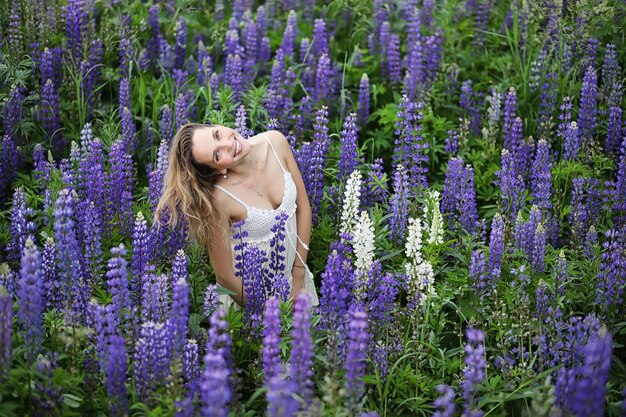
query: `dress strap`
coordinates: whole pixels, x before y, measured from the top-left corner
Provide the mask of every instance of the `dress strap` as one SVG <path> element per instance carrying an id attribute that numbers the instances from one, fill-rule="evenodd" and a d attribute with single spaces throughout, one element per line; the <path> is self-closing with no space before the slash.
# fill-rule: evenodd
<path id="1" fill-rule="evenodd" d="M 273 145 L 270 140 L 265 133 L 262 133 L 262 134 L 265 138 L 269 144 L 283 172 L 287 172 L 283 166 L 277 154 Z"/>
<path id="2" fill-rule="evenodd" d="M 219 185 L 215 185 L 215 187 L 219 189 L 236 201 L 246 208 L 247 210 L 249 207 L 246 203 L 231 192 L 227 190 L 223 187 Z"/>

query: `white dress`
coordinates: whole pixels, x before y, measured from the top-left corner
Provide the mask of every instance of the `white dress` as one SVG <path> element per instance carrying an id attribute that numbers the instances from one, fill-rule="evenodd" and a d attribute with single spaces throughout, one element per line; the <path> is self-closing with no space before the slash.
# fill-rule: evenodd
<path id="1" fill-rule="evenodd" d="M 250 245 L 254 245 L 269 255 L 271 248 L 270 241 L 275 236 L 271 229 L 278 223 L 277 217 L 283 210 L 288 217 L 285 223 L 285 238 L 284 242 L 285 250 L 282 254 L 285 258 L 285 271 L 290 288 L 292 284 L 291 270 L 296 257 L 300 256 L 296 250 L 298 240 L 306 247 L 297 234 L 296 211 L 296 203 L 297 189 L 290 172 L 284 168 L 270 140 L 266 135 L 262 134 L 267 141 L 283 172 L 284 190 L 282 202 L 276 209 L 263 209 L 248 205 L 233 193 L 218 185 L 215 186 L 242 205 L 248 211 L 242 229 L 231 228 L 231 247 L 235 253 L 235 245 L 242 243 L 232 238 L 232 236 L 244 230 L 248 234 L 244 241 Z M 310 296 L 311 304 L 316 307 L 319 303 L 312 274 L 305 262 L 304 282 L 305 290 Z M 229 306 L 234 304 L 237 309 L 238 307 L 229 295 L 223 294 L 218 296 L 221 308 L 228 310 Z"/>

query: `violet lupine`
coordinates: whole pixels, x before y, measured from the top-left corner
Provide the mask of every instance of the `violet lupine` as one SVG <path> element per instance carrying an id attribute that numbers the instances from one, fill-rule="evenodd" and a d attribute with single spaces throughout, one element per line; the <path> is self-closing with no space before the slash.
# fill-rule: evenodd
<path id="1" fill-rule="evenodd" d="M 615 155 L 619 155 L 619 146 L 623 136 L 626 131 L 626 127 L 624 127 L 622 120 L 622 109 L 618 106 L 611 106 L 609 110 L 609 116 L 607 130 L 605 150 L 609 153 Z"/>
<path id="2" fill-rule="evenodd" d="M 148 264 L 153 253 L 152 238 L 146 221 L 142 212 L 138 212 L 135 221 L 132 234 L 132 248 L 131 265 L 132 277 L 130 285 L 131 293 L 131 297 L 136 305 L 141 305 L 141 288 L 142 290 L 141 279 L 148 270 Z"/>
<path id="3" fill-rule="evenodd" d="M 551 174 L 552 163 L 549 146 L 545 139 L 540 139 L 538 143 L 536 152 L 531 169 L 531 194 L 533 203 L 543 210 L 549 210 L 552 206 L 550 199 L 552 194 L 552 172 Z"/>
<path id="4" fill-rule="evenodd" d="M 172 109 L 166 105 L 162 107 L 161 112 L 160 129 L 161 139 L 165 141 L 168 145 L 173 137 L 174 133 L 174 127 Z"/>
<path id="5" fill-rule="evenodd" d="M 478 136 L 481 130 L 480 121 L 480 109 L 478 105 L 480 94 L 475 93 L 472 88 L 472 80 L 467 80 L 462 83 L 461 89 L 460 104 L 464 111 L 469 124 L 470 129 L 474 135 Z"/>
<path id="6" fill-rule="evenodd" d="M 285 110 L 285 100 L 283 88 L 285 80 L 285 61 L 284 52 L 279 49 L 274 58 L 272 66 L 270 84 L 268 92 L 268 98 L 266 106 L 269 118 L 274 119 L 281 117 Z"/>
<path id="7" fill-rule="evenodd" d="M 298 31 L 297 24 L 297 16 L 294 10 L 290 10 L 287 19 L 287 23 L 284 32 L 280 47 L 279 47 L 285 57 L 293 58 L 294 51 L 296 46 L 297 32 Z"/>
<path id="8" fill-rule="evenodd" d="M 608 230 L 605 235 L 606 239 L 603 245 L 602 259 L 600 264 L 596 289 L 596 301 L 601 307 L 603 311 L 613 317 L 617 317 L 620 311 L 620 307 L 623 301 L 626 282 L 626 256 L 623 250 L 626 244 L 625 237 L 616 230 Z"/>
<path id="9" fill-rule="evenodd" d="M 389 192 L 387 189 L 387 183 L 388 179 L 386 174 L 384 171 L 384 166 L 382 158 L 376 158 L 373 163 L 368 164 L 368 180 L 364 182 L 361 191 L 361 199 L 363 207 L 371 207 L 377 203 L 382 204 L 388 198 Z"/>
<path id="10" fill-rule="evenodd" d="M 288 218 L 288 212 L 281 210 L 275 218 L 276 222 L 271 228 L 272 236 L 270 243 L 269 263 L 264 270 L 264 287 L 266 290 L 267 297 L 272 296 L 276 296 L 281 300 L 285 301 L 289 298 L 290 290 L 290 285 L 286 277 L 285 264 L 285 229 Z"/>
<path id="11" fill-rule="evenodd" d="M 550 136 L 554 125 L 552 119 L 553 110 L 556 107 L 558 90 L 557 79 L 557 74 L 554 72 L 549 72 L 545 77 L 546 80 L 541 89 L 539 114 L 540 118 L 538 129 L 540 136 Z"/>
<path id="12" fill-rule="evenodd" d="M 103 373 L 106 369 L 106 363 L 108 350 L 109 338 L 111 335 L 115 334 L 117 326 L 116 320 L 115 307 L 113 304 L 103 305 L 98 304 L 94 299 L 90 301 L 88 319 L 92 321 L 91 326 L 95 332 L 95 351 L 98 361 L 98 367 Z"/>
<path id="13" fill-rule="evenodd" d="M 44 310 L 52 308 L 56 306 L 61 306 L 62 302 L 61 283 L 58 279 L 56 265 L 56 258 L 57 256 L 56 249 L 53 238 L 49 237 L 44 242 L 42 254 L 42 270 L 41 274 L 42 278 L 43 294 Z"/>
<path id="14" fill-rule="evenodd" d="M 117 326 L 122 329 L 126 333 L 130 333 L 132 324 L 130 320 L 132 307 L 131 302 L 129 286 L 127 264 L 125 259 L 126 253 L 126 249 L 122 243 L 119 246 L 111 248 L 111 253 L 113 257 L 108 261 L 106 276 L 108 290 L 111 294 Z"/>
<path id="15" fill-rule="evenodd" d="M 187 339 L 185 343 L 182 358 L 182 372 L 185 382 L 189 385 L 194 385 L 197 381 L 200 375 L 199 348 L 196 339 Z"/>
<path id="16" fill-rule="evenodd" d="M 167 313 L 169 309 L 169 302 L 168 298 L 169 290 L 169 278 L 162 274 L 158 275 L 148 270 L 142 278 L 142 302 L 141 315 L 143 322 L 152 321 L 163 322 L 167 317 Z"/>
<path id="17" fill-rule="evenodd" d="M 22 53 L 24 48 L 23 43 L 23 37 L 21 29 L 23 12 L 22 11 L 21 3 L 14 0 L 11 4 L 9 15 L 8 34 L 6 42 L 9 47 L 9 49 L 14 56 L 20 56 Z"/>
<path id="18" fill-rule="evenodd" d="M 344 380 L 344 398 L 349 409 L 353 411 L 357 410 L 364 392 L 364 386 L 363 377 L 365 373 L 366 352 L 369 336 L 368 331 L 367 314 L 358 308 L 350 312 L 350 319 L 348 324 L 347 345 Z"/>
<path id="19" fill-rule="evenodd" d="M 605 98 L 607 98 L 609 94 L 609 90 L 612 89 L 615 84 L 621 84 L 620 80 L 622 71 L 617 57 L 615 45 L 608 43 L 606 46 L 602 69 L 602 85 L 601 89 Z"/>
<path id="20" fill-rule="evenodd" d="M 424 66 L 425 88 L 430 89 L 430 87 L 434 82 L 441 63 L 444 38 L 443 33 L 439 28 L 434 35 L 428 36 L 425 40 L 425 49 Z"/>
<path id="21" fill-rule="evenodd" d="M 583 146 L 585 152 L 589 151 L 588 146 L 590 145 L 594 135 L 597 124 L 598 111 L 597 106 L 597 79 L 596 70 L 590 65 L 586 70 L 583 80 L 581 91 L 580 107 L 577 122 L 580 129 L 583 140 Z"/>
<path id="22" fill-rule="evenodd" d="M 500 277 L 502 266 L 502 261 L 504 250 L 504 244 L 505 224 L 503 216 L 497 212 L 493 219 L 490 236 L 489 249 L 488 270 L 491 276 L 493 286 L 497 285 L 497 281 Z"/>
<path id="23" fill-rule="evenodd" d="M 315 19 L 314 23 L 313 32 L 313 38 L 312 51 L 313 57 L 318 58 L 325 54 L 329 54 L 329 43 L 328 36 L 326 28 L 326 23 L 324 19 Z"/>
<path id="24" fill-rule="evenodd" d="M 359 125 L 363 127 L 367 125 L 369 119 L 370 109 L 370 87 L 368 75 L 364 72 L 360 80 L 359 89 L 358 112 L 358 119 Z"/>
<path id="25" fill-rule="evenodd" d="M 54 415 L 56 411 L 61 409 L 65 398 L 62 394 L 62 387 L 56 384 L 53 379 L 54 375 L 53 371 L 58 368 L 58 362 L 59 354 L 55 352 L 53 353 L 47 353 L 46 356 L 40 355 L 37 359 L 37 377 L 32 379 L 33 385 L 33 390 L 37 395 L 33 396 L 34 406 L 41 415 Z"/>
<path id="26" fill-rule="evenodd" d="M 89 271 L 92 277 L 97 276 L 101 265 L 102 257 L 102 243 L 101 241 L 103 233 L 102 217 L 100 213 L 93 202 L 89 202 L 85 210 L 83 217 L 83 243 L 85 264 Z"/>
<path id="27" fill-rule="evenodd" d="M 280 344 L 281 324 L 279 302 L 277 297 L 272 297 L 267 300 L 264 309 L 264 318 L 262 355 L 264 378 L 264 384 L 267 386 L 274 377 L 281 377 L 282 367 L 280 352 Z"/>
<path id="28" fill-rule="evenodd" d="M 387 73 L 390 81 L 395 84 L 402 82 L 401 67 L 401 59 L 400 54 L 401 44 L 399 35 L 394 33 L 390 35 L 388 44 L 387 49 L 386 59 L 387 69 Z"/>
<path id="29" fill-rule="evenodd" d="M 432 415 L 432 417 L 453 417 L 455 410 L 456 406 L 454 401 L 455 397 L 455 393 L 453 388 L 447 385 L 441 384 L 437 385 L 436 389 L 440 396 L 433 401 L 433 406 L 436 411 Z"/>
<path id="30" fill-rule="evenodd" d="M 372 265 L 367 282 L 366 292 L 363 298 L 367 300 L 365 306 L 369 324 L 372 334 L 381 334 L 387 330 L 395 321 L 393 312 L 396 308 L 395 302 L 399 292 L 399 285 L 394 274 L 390 273 L 383 273 L 381 263 L 376 260 Z"/>
<path id="31" fill-rule="evenodd" d="M 181 352 L 184 346 L 184 341 L 186 340 L 189 317 L 190 309 L 190 293 L 189 284 L 186 277 L 176 273 L 173 268 L 172 274 L 173 286 L 173 298 L 171 310 L 171 323 L 174 330 L 173 339 L 174 350 L 177 354 Z M 180 263 L 179 256 L 177 256 L 174 264 Z"/>
<path id="32" fill-rule="evenodd" d="M 80 260 L 80 250 L 79 243 L 77 239 L 76 228 L 74 218 L 74 211 L 75 205 L 74 198 L 69 189 L 65 188 L 59 192 L 54 213 L 54 227 L 57 253 L 57 270 L 59 273 L 59 286 L 57 287 L 62 295 L 61 304 L 56 306 L 58 308 L 70 307 L 73 301 L 72 287 L 74 282 L 81 280 L 79 260 Z"/>
<path id="33" fill-rule="evenodd" d="M 294 308 L 294 314 L 292 336 L 292 347 L 290 361 L 290 379 L 295 382 L 296 388 L 295 390 L 302 399 L 303 404 L 310 405 L 312 400 L 314 383 L 313 380 L 313 361 L 314 349 L 311 334 L 311 313 L 310 296 L 304 292 L 300 292 L 296 297 Z"/>
<path id="34" fill-rule="evenodd" d="M 156 65 L 160 55 L 161 34 L 159 24 L 159 4 L 150 6 L 149 11 L 148 23 L 150 35 L 147 44 L 148 58 L 150 65 L 153 69 Z"/>
<path id="35" fill-rule="evenodd" d="M 504 111 L 503 113 L 504 117 L 503 126 L 503 135 L 504 141 L 503 148 L 510 150 L 514 149 L 513 147 L 513 143 L 511 143 L 512 136 L 513 124 L 517 117 L 516 111 L 517 105 L 517 96 L 515 91 L 512 87 L 507 93 L 505 97 Z"/>
<path id="36" fill-rule="evenodd" d="M 106 178 L 106 188 L 108 196 L 107 207 L 108 217 L 106 222 L 110 225 L 111 220 L 116 219 L 120 232 L 126 236 L 130 235 L 132 223 L 132 199 L 133 169 L 132 158 L 123 141 L 117 140 L 111 146 L 109 153 L 109 172 Z"/>
<path id="37" fill-rule="evenodd" d="M 81 141 L 84 146 L 83 151 L 83 156 L 79 164 L 79 170 L 85 174 L 82 177 L 83 184 L 79 184 L 82 188 L 81 198 L 85 201 L 89 201 L 93 202 L 96 214 L 100 217 L 99 222 L 106 218 L 106 196 L 105 179 L 103 173 L 105 170 L 105 160 L 102 142 L 96 137 L 86 141 L 81 133 Z"/>
<path id="38" fill-rule="evenodd" d="M 452 156 L 456 156 L 458 152 L 459 148 L 459 133 L 455 130 L 448 130 L 447 132 L 448 136 L 445 140 L 445 152 L 451 154 Z"/>
<path id="39" fill-rule="evenodd" d="M 340 158 L 337 177 L 344 184 L 348 177 L 359 165 L 357 146 L 358 134 L 357 136 L 356 113 L 350 113 L 345 119 L 341 133 Z"/>
<path id="40" fill-rule="evenodd" d="M 85 107 L 87 119 L 91 118 L 96 105 L 99 99 L 100 91 L 98 87 L 100 83 L 101 71 L 103 52 L 103 44 L 100 39 L 96 39 L 91 42 L 90 49 L 89 60 L 84 60 L 80 61 L 81 85 L 81 93 L 85 103 L 82 103 Z"/>
<path id="41" fill-rule="evenodd" d="M 591 67 L 596 70 L 597 53 L 597 49 L 599 44 L 599 40 L 593 37 L 589 37 L 585 46 L 583 62 L 585 67 Z"/>
<path id="42" fill-rule="evenodd" d="M 217 309 L 219 306 L 219 300 L 217 290 L 217 284 L 209 284 L 205 291 L 204 302 L 203 307 L 204 305 L 204 310 L 206 317 L 210 317 Z"/>
<path id="43" fill-rule="evenodd" d="M 41 257 L 39 252 L 32 240 L 28 238 L 25 243 L 21 263 L 20 278 L 18 282 L 17 301 L 19 308 L 17 315 L 18 321 L 23 332 L 25 354 L 28 361 L 34 360 L 41 348 L 42 335 L 43 331 L 42 320 L 43 307 L 41 273 Z"/>
<path id="44" fill-rule="evenodd" d="M 120 110 L 121 116 L 121 124 L 122 140 L 123 140 L 125 149 L 133 155 L 136 151 L 138 146 L 136 134 L 136 128 L 134 123 L 133 116 L 129 108 L 125 107 Z"/>
<path id="45" fill-rule="evenodd" d="M 199 41 L 198 44 L 197 63 L 196 80 L 197 85 L 201 87 L 206 85 L 207 81 L 209 80 L 213 70 L 212 65 L 212 61 L 208 51 L 206 47 L 202 41 Z"/>
<path id="46" fill-rule="evenodd" d="M 279 374 L 274 376 L 266 383 L 267 391 L 267 400 L 268 404 L 267 413 L 268 416 L 276 416 L 293 417 L 297 416 L 299 407 L 298 402 L 294 396 L 297 392 L 295 382 L 289 379 L 285 379 Z"/>
<path id="47" fill-rule="evenodd" d="M 149 403 L 150 396 L 165 379 L 169 376 L 170 356 L 170 336 L 168 327 L 163 323 L 157 323 L 149 321 L 142 324 L 139 333 L 135 346 L 133 362 L 134 366 L 134 377 L 137 394 L 140 400 L 145 403 Z"/>
<path id="48" fill-rule="evenodd" d="M 474 233 L 478 225 L 478 216 L 476 204 L 476 193 L 474 187 L 474 174 L 471 166 L 463 166 L 463 161 L 456 158 L 451 158 L 448 163 L 441 204 L 441 211 L 449 215 L 449 224 L 451 228 L 462 229 L 470 233 Z"/>
<path id="49" fill-rule="evenodd" d="M 393 194 L 390 199 L 389 206 L 392 215 L 389 217 L 390 239 L 399 244 L 403 243 L 408 219 L 408 203 L 412 194 L 407 173 L 402 164 L 395 166 L 393 174 Z"/>
<path id="50" fill-rule="evenodd" d="M 122 110 L 124 107 L 131 108 L 131 102 L 130 98 L 131 94 L 130 89 L 130 81 L 128 77 L 122 77 L 119 82 L 119 106 Z"/>
<path id="51" fill-rule="evenodd" d="M 516 218 L 519 210 L 523 208 L 524 202 L 524 186 L 522 177 L 518 175 L 515 165 L 515 161 L 512 154 L 507 149 L 503 149 L 501 154 L 502 160 L 502 169 L 496 172 L 497 179 L 495 185 L 499 187 L 501 191 L 501 203 L 503 212 L 512 220 Z"/>
<path id="52" fill-rule="evenodd" d="M 241 56 L 238 54 L 234 55 L 229 55 L 227 56 L 224 74 L 225 78 L 224 82 L 232 88 L 233 98 L 237 103 L 240 99 L 244 89 L 242 77 L 243 75 L 243 70 Z"/>
<path id="53" fill-rule="evenodd" d="M 485 369 L 486 365 L 484 343 L 484 333 L 480 330 L 469 327 L 466 331 L 468 342 L 465 346 L 465 365 L 463 378 L 460 384 L 463 391 L 464 407 L 464 413 L 476 413 L 477 397 L 476 397 L 478 386 L 485 380 Z M 478 414 L 468 414 L 474 416 Z"/>
<path id="54" fill-rule="evenodd" d="M 222 310 L 218 310 L 210 318 L 211 326 L 209 332 L 209 342 L 207 348 L 206 354 L 203 359 L 205 366 L 201 379 L 199 390 L 202 403 L 201 415 L 204 417 L 227 417 L 229 413 L 228 405 L 233 397 L 232 390 L 230 383 L 231 376 L 230 359 L 230 338 L 227 331 L 227 324 L 225 320 L 225 312 Z"/>
<path id="55" fill-rule="evenodd" d="M 403 95 L 405 95 L 411 100 L 421 99 L 423 95 L 423 89 L 425 81 L 425 74 L 423 62 L 424 58 L 424 49 L 421 41 L 409 43 L 407 36 L 407 45 L 408 51 L 407 62 L 407 66 L 403 82 Z"/>
<path id="56" fill-rule="evenodd" d="M 179 130 L 182 126 L 188 123 L 187 107 L 188 105 L 184 94 L 180 93 L 176 98 L 175 109 L 175 130 Z"/>
<path id="57" fill-rule="evenodd" d="M 52 79 L 48 79 L 42 86 L 41 105 L 41 112 L 40 117 L 45 131 L 56 152 L 60 152 L 65 144 L 61 134 L 60 135 L 61 124 L 59 116 L 60 114 L 60 97 Z"/>
<path id="58" fill-rule="evenodd" d="M 242 103 L 242 105 L 238 106 L 236 113 L 235 125 L 235 129 L 243 138 L 248 139 L 255 134 L 253 131 L 247 128 L 246 123 L 247 116 L 245 107 Z"/>
<path id="59" fill-rule="evenodd" d="M 493 289 L 492 287 L 490 278 L 486 268 L 486 264 L 484 254 L 479 250 L 474 250 L 471 256 L 469 268 L 469 273 L 472 280 L 472 286 L 475 292 L 480 298 L 482 300 L 484 296 L 490 296 Z"/>
<path id="60" fill-rule="evenodd" d="M 596 246 L 598 243 L 598 235 L 597 231 L 594 226 L 591 226 L 587 232 L 585 236 L 584 244 L 583 253 L 588 262 L 592 262 L 596 257 Z"/>
<path id="61" fill-rule="evenodd" d="M 256 333 L 261 329 L 263 309 L 266 301 L 267 289 L 265 285 L 263 270 L 263 265 L 266 259 L 266 254 L 255 245 L 245 245 L 242 249 L 242 255 L 235 255 L 236 265 L 236 270 L 235 275 L 239 276 L 243 283 L 243 290 L 247 299 L 244 320 L 250 327 L 252 333 Z M 243 264 L 243 268 L 238 266 Z"/>
<path id="62" fill-rule="evenodd" d="M 308 165 L 311 166 L 306 170 L 309 180 L 307 190 L 313 209 L 313 219 L 314 223 L 318 220 L 319 212 L 319 208 L 322 200 L 324 185 L 324 170 L 327 153 L 330 145 L 330 141 L 328 133 L 328 112 L 326 106 L 322 106 L 316 113 L 314 125 L 314 138 L 311 158 Z"/>
<path id="63" fill-rule="evenodd" d="M 70 54 L 75 62 L 79 62 L 83 55 L 83 43 L 87 34 L 89 17 L 86 8 L 86 4 L 80 0 L 69 0 L 67 4 L 63 9 L 63 18 L 65 22 L 65 28 L 67 47 L 66 49 Z"/>
<path id="64" fill-rule="evenodd" d="M 11 367 L 11 358 L 12 346 L 11 341 L 13 313 L 13 302 L 12 298 L 4 286 L 0 284 L 0 382 L 4 382 Z"/>
<path id="65" fill-rule="evenodd" d="M 531 260 L 533 272 L 536 273 L 543 272 L 545 264 L 546 240 L 546 231 L 543 225 L 539 224 L 536 229 L 534 236 L 532 256 Z"/>
<path id="66" fill-rule="evenodd" d="M 126 386 L 127 360 L 127 355 L 124 338 L 119 335 L 110 335 L 107 358 L 106 377 L 106 383 L 107 393 L 110 403 L 110 408 L 111 416 L 127 416 L 129 411 Z"/>
<path id="67" fill-rule="evenodd" d="M 28 219 L 34 214 L 34 210 L 28 207 L 26 203 L 24 191 L 21 186 L 14 191 L 11 211 L 10 240 L 6 248 L 7 254 L 7 259 L 11 262 L 16 262 L 21 259 L 25 243 L 29 234 L 34 239 L 36 225 Z"/>
<path id="68" fill-rule="evenodd" d="M 334 94 L 333 75 L 331 65 L 331 61 L 328 54 L 324 54 L 319 57 L 316 73 L 314 95 L 313 95 L 315 103 L 319 105 L 326 102 L 326 103 L 330 102 L 330 97 Z"/>
<path id="69" fill-rule="evenodd" d="M 414 103 L 407 95 L 403 95 L 400 102 L 394 134 L 396 136 L 393 154 L 393 165 L 402 164 L 407 171 L 408 179 L 408 187 L 411 189 L 428 186 L 426 174 L 428 170 L 427 166 L 428 158 L 426 151 L 429 145 L 427 141 L 421 135 L 422 128 L 420 121 L 423 117 L 420 110 L 424 107 L 422 103 Z"/>
<path id="70" fill-rule="evenodd" d="M 5 133 L 14 136 L 18 144 L 22 144 L 23 138 L 20 137 L 19 132 L 19 126 L 25 118 L 25 91 L 24 87 L 16 85 L 11 85 L 8 96 L 2 110 L 3 125 Z"/>
<path id="71" fill-rule="evenodd" d="M 178 69 L 183 68 L 186 59 L 187 37 L 187 27 L 185 19 L 180 16 L 176 23 L 175 32 L 176 32 L 175 41 L 174 53 L 175 57 L 174 62 L 174 67 Z"/>

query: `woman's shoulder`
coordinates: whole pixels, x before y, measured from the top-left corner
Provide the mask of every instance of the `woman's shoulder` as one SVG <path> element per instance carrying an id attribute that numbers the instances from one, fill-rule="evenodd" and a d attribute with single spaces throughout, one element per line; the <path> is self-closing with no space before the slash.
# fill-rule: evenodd
<path id="1" fill-rule="evenodd" d="M 289 149 L 289 144 L 284 134 L 277 130 L 270 130 L 261 133 L 260 136 L 266 136 L 270 141 L 277 152 L 282 155 L 285 151 Z"/>

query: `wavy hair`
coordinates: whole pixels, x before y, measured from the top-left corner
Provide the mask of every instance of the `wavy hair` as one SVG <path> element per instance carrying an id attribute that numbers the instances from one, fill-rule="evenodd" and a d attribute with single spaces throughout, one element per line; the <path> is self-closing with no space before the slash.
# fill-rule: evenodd
<path id="1" fill-rule="evenodd" d="M 163 192 L 156 209 L 154 217 L 160 228 L 164 223 L 173 228 L 182 222 L 187 224 L 190 234 L 203 248 L 207 249 L 215 237 L 212 226 L 217 218 L 225 214 L 214 206 L 213 191 L 217 180 L 218 172 L 209 166 L 203 165 L 194 160 L 192 152 L 192 138 L 196 130 L 214 126 L 209 124 L 202 124 L 190 123 L 182 126 L 173 138 L 169 153 L 167 170 L 165 176 Z"/>

